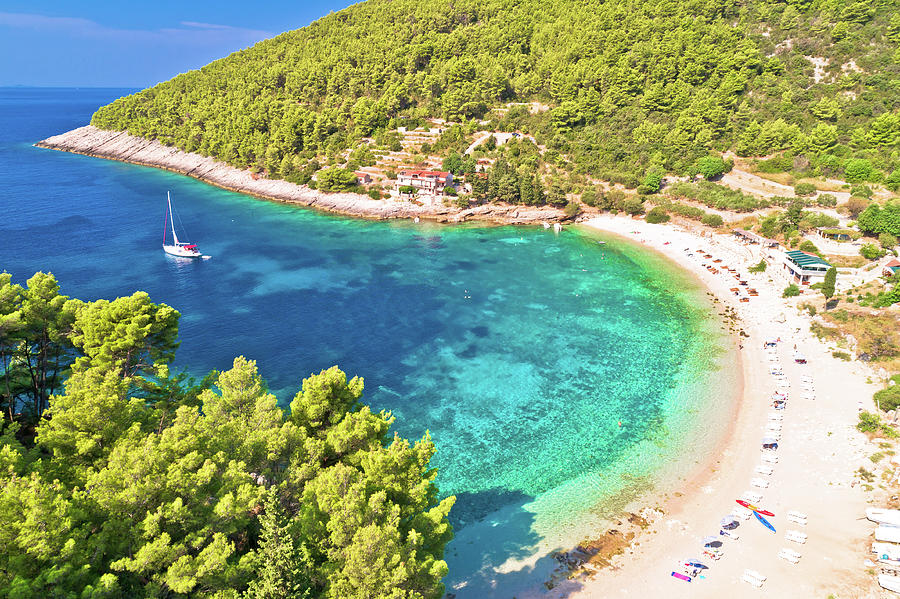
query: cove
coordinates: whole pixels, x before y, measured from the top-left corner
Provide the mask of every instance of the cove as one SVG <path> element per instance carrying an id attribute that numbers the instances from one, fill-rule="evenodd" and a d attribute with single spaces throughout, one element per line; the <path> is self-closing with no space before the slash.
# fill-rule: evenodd
<path id="1" fill-rule="evenodd" d="M 672 265 L 638 247 L 568 229 L 558 235 L 540 228 L 457 226 L 352 220 L 250 198 L 159 170 L 33 148 L 32 142 L 85 123 L 94 108 L 126 90 L 1 90 L 0 101 L 0 174 L 4 181 L 4 219 L 0 225 L 0 266 L 21 283 L 37 270 L 53 271 L 66 294 L 86 299 L 111 298 L 141 289 L 182 312 L 177 365 L 199 376 L 212 369 L 227 369 L 236 354 L 253 358 L 281 401 L 287 404 L 303 377 L 334 364 L 366 380 L 365 402 L 395 414 L 395 431 L 414 440 L 428 431 L 439 449 L 434 460 L 441 494 L 459 497 L 451 516 L 458 536 L 448 549 L 448 589 L 460 597 L 510 594 L 527 572 L 540 576 L 548 565 L 546 551 L 577 540 L 630 501 L 653 489 L 661 472 L 670 477 L 689 471 L 691 454 L 712 446 L 729 397 L 722 392 L 727 344 L 699 285 Z M 165 256 L 160 248 L 166 191 L 170 191 L 189 238 L 213 259 L 187 264 Z"/>

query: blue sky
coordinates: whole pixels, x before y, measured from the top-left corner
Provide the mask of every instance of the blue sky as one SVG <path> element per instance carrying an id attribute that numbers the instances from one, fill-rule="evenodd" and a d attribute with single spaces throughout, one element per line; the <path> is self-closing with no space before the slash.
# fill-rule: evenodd
<path id="1" fill-rule="evenodd" d="M 114 87 L 147 87 L 283 32 L 305 26 L 319 17 L 353 4 L 352 0 L 267 0 L 260 3 L 199 0 L 153 0 L 146 2 L 99 0 L 81 0 L 77 2 L 4 0 L 0 4 L 0 85 Z"/>

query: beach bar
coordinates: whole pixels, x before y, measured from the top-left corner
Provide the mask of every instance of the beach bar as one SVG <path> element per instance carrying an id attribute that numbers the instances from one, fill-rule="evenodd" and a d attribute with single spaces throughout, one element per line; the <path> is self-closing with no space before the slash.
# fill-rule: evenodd
<path id="1" fill-rule="evenodd" d="M 824 280 L 825 275 L 831 266 L 828 262 L 813 254 L 801 251 L 796 250 L 785 252 L 784 268 L 789 272 L 792 279 L 802 285 L 807 285 Z"/>

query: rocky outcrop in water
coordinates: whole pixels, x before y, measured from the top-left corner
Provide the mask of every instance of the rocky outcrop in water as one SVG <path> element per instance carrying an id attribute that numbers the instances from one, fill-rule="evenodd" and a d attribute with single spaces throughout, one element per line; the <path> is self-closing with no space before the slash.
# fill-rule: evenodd
<path id="1" fill-rule="evenodd" d="M 431 207 L 393 200 L 374 200 L 365 195 L 350 193 L 327 193 L 281 180 L 268 179 L 223 163 L 209 157 L 182 151 L 156 141 L 133 136 L 125 132 L 104 130 L 88 125 L 38 142 L 36 146 L 160 168 L 187 175 L 223 188 L 267 199 L 303 205 L 348 215 L 379 219 L 419 217 L 444 222 L 460 222 L 470 220 L 481 220 L 512 224 L 535 224 L 545 221 L 560 221 L 563 217 L 562 211 L 554 208 L 499 205 L 492 204 L 463 209 L 452 207 Z"/>

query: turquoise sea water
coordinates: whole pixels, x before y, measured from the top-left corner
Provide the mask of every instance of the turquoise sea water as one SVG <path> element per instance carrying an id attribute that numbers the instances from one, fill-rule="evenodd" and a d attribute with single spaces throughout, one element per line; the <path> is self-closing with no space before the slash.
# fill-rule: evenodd
<path id="1" fill-rule="evenodd" d="M 448 550 L 449 584 L 460 596 L 505 596 L 523 580 L 522 568 L 541 576 L 551 561 L 528 556 L 575 541 L 622 504 L 648 490 L 656 472 L 685 472 L 695 461 L 686 455 L 709 447 L 730 398 L 711 383 L 728 360 L 727 345 L 697 283 L 653 254 L 613 239 L 601 246 L 593 235 L 568 229 L 559 235 L 540 228 L 456 226 L 351 220 L 246 197 L 163 171 L 35 148 L 33 142 L 86 123 L 94 109 L 128 90 L 0 89 L 0 185 L 4 217 L 0 223 L 0 266 L 21 283 L 38 269 L 54 271 L 67 294 L 87 299 L 125 295 L 139 288 L 182 312 L 178 365 L 198 374 L 226 367 L 240 353 L 256 360 L 274 392 L 288 402 L 303 376 L 334 364 L 366 379 L 366 402 L 394 413 L 400 434 L 418 439 L 428 430 L 436 444 L 440 492 L 459 497 L 452 515 L 458 536 Z M 166 190 L 171 191 L 189 235 L 213 259 L 184 264 L 164 255 L 160 248 Z"/>

